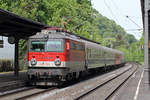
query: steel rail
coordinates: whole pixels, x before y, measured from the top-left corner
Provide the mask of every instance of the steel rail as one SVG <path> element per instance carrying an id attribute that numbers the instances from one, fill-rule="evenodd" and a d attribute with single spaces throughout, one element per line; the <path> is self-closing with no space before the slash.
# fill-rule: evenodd
<path id="1" fill-rule="evenodd" d="M 76 100 L 81 100 L 79 99 L 83 98 L 89 94 L 93 92 L 99 88 L 105 85 L 115 79 L 122 75 L 131 69 L 133 68 L 130 68 L 128 69 L 114 77 L 113 77 L 105 82 L 92 89 L 81 95 L 73 99 Z M 111 95 L 108 97 L 109 98 Z M 136 70 L 137 70 L 137 69 L 136 68 Z M 134 70 L 134 72 L 135 72 L 135 71 Z M 106 99 L 107 99 L 107 98 L 106 97 Z"/>
<path id="2" fill-rule="evenodd" d="M 58 88 L 54 87 L 53 87 L 48 89 L 47 89 L 39 92 L 28 95 L 15 99 L 16 100 L 24 100 L 31 97 L 39 95 L 43 93 L 45 93 L 49 91 L 51 91 Z"/>
<path id="3" fill-rule="evenodd" d="M 25 84 L 26 82 L 26 80 L 23 80 L 19 81 L 21 80 L 17 81 L 19 80 L 15 81 L 5 82 L 1 84 L 0 88 L 2 88 L 6 86 L 10 86 L 18 84 Z"/>
<path id="4" fill-rule="evenodd" d="M 5 82 L 1 84 L 0 85 L 0 97 L 2 93 L 5 92 L 13 90 L 20 88 L 22 88 L 26 86 L 26 81 L 25 80 L 23 81 L 15 81 Z"/>
<path id="5" fill-rule="evenodd" d="M 22 87 L 24 88 L 13 89 L 15 90 L 6 91 L 0 94 L 0 99 L 2 97 L 11 95 L 16 94 L 20 92 L 26 91 L 36 88 L 34 87 Z"/>
<path id="6" fill-rule="evenodd" d="M 105 98 L 105 100 L 109 100 L 121 87 L 127 82 L 134 73 L 136 73 L 137 69 L 137 67 L 124 81 L 112 92 Z"/>

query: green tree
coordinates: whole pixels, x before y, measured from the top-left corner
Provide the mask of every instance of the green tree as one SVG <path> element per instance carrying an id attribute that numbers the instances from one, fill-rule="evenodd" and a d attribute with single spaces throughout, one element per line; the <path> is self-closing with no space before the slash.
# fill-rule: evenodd
<path id="1" fill-rule="evenodd" d="M 23 17 L 46 24 L 50 26 L 56 26 L 64 28 L 63 27 L 62 21 L 66 21 L 66 29 L 71 31 L 79 35 L 84 37 L 101 43 L 101 45 L 110 47 L 118 49 L 124 51 L 129 59 L 130 49 L 131 47 L 136 47 L 138 48 L 141 42 L 137 41 L 133 35 L 128 35 L 125 31 L 121 26 L 116 24 L 115 21 L 109 19 L 104 16 L 103 16 L 96 10 L 92 7 L 91 0 L 0 0 L 0 8 L 11 11 L 12 12 Z M 27 49 L 27 43 L 25 40 L 21 40 L 19 44 L 20 54 L 20 55 L 24 55 L 24 53 Z M 133 56 L 137 54 L 133 52 Z M 139 45 L 137 46 L 134 45 Z M 142 56 L 142 51 L 141 54 Z"/>

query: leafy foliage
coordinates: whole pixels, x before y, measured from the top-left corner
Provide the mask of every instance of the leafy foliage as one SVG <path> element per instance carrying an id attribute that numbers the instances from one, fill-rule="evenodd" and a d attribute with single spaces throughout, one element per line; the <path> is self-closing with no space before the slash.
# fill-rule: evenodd
<path id="1" fill-rule="evenodd" d="M 118 49 L 125 52 L 128 60 L 131 60 L 131 57 L 129 57 L 131 53 L 129 53 L 131 49 L 129 48 L 138 48 L 138 51 L 141 44 L 141 41 L 137 41 L 133 35 L 127 34 L 121 26 L 117 25 L 114 21 L 109 19 L 104 16 L 103 16 L 94 9 L 91 4 L 91 0 L 0 0 L 0 8 L 10 11 L 26 18 L 46 24 L 50 26 L 56 26 L 63 27 L 62 22 L 65 21 L 66 23 L 66 29 L 71 31 L 79 35 L 96 41 L 101 43 L 101 45 L 110 47 Z M 27 48 L 27 42 L 23 40 L 21 40 L 19 44 L 20 50 L 20 55 L 23 55 Z M 132 57 L 137 54 L 136 52 L 132 52 L 133 56 Z M 141 52 L 142 56 L 143 52 Z M 132 60 L 134 60 L 133 57 Z"/>

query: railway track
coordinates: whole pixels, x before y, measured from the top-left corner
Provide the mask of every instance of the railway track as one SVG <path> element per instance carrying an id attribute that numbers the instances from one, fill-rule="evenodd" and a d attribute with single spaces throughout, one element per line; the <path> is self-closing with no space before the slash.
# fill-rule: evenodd
<path id="1" fill-rule="evenodd" d="M 138 67 L 133 64 L 130 66 L 129 66 L 122 68 L 116 70 L 106 74 L 109 74 L 107 75 L 102 75 L 97 77 L 93 79 L 86 80 L 82 82 L 80 82 L 74 85 L 68 86 L 64 88 L 58 89 L 55 87 L 51 87 L 47 89 L 39 88 L 35 88 L 35 87 L 24 89 L 16 92 L 5 94 L 7 95 L 0 96 L 0 100 L 34 100 L 41 99 L 41 98 L 45 100 L 58 100 L 56 99 L 63 100 L 90 100 L 94 97 L 93 96 L 95 97 L 95 92 L 98 92 L 98 99 L 93 99 L 96 100 L 108 100 L 116 93 L 119 88 L 123 86 L 123 85 L 136 71 Z"/>
<path id="2" fill-rule="evenodd" d="M 17 81 L 3 82 L 2 83 L 1 85 L 0 83 L 0 94 L 3 92 L 15 89 L 23 87 L 26 85 L 26 80 L 17 80 Z"/>
<path id="3" fill-rule="evenodd" d="M 32 97 L 37 96 L 44 93 L 51 91 L 58 88 L 54 87 L 51 87 L 51 88 L 40 91 L 35 93 L 24 96 L 16 99 L 14 100 L 25 100 Z"/>
<path id="4" fill-rule="evenodd" d="M 110 99 L 113 94 L 119 89 L 128 78 L 134 74 L 137 69 L 138 68 L 131 65 L 126 65 L 126 67 L 121 68 L 111 72 L 98 76 L 95 77 L 87 80 L 84 80 L 76 84 L 69 86 L 68 86 L 64 88 L 56 89 L 56 90 L 45 93 L 42 94 L 32 98 L 32 100 L 41 100 L 39 99 L 46 100 L 94 100 L 105 100 Z M 98 98 L 95 99 L 95 92 L 97 92 L 98 90 Z M 30 98 L 26 100 L 30 100 L 31 98 Z"/>
<path id="5" fill-rule="evenodd" d="M 56 87 L 52 87 L 47 89 L 34 87 L 25 87 L 27 88 L 23 88 L 12 92 L 8 92 L 2 95 L 0 95 L 0 100 L 24 100 L 31 97 L 38 96 L 38 95 L 52 90 L 56 89 Z"/>
<path id="6" fill-rule="evenodd" d="M 15 89 L 3 92 L 0 93 L 0 98 L 2 98 L 2 97 L 11 95 L 17 93 L 24 91 L 25 91 L 35 88 L 33 87 L 23 87 L 21 88 Z"/>
<path id="7" fill-rule="evenodd" d="M 130 73 L 129 76 L 124 79 L 125 80 L 121 82 L 114 90 L 114 91 L 111 92 L 106 98 L 106 100 L 111 100 L 112 98 L 118 91 L 122 86 L 124 86 L 125 83 L 137 72 L 138 68 L 138 67 L 132 72 L 131 71 L 131 75 Z M 137 65 L 136 63 L 136 66 L 139 66 Z"/>
<path id="8" fill-rule="evenodd" d="M 76 97 L 72 100 L 92 100 L 89 98 L 93 98 L 94 93 L 96 93 L 97 91 L 98 96 L 96 97 L 100 98 L 97 100 L 111 100 L 111 98 L 119 89 L 120 88 L 121 88 L 128 79 L 136 72 L 137 68 L 131 68 L 121 73 L 116 76 L 111 78 L 105 82 L 101 84 L 100 84 L 94 88 L 77 97 Z M 113 84 L 112 88 L 108 89 L 108 87 L 114 83 L 115 83 L 116 80 L 116 86 L 114 85 Z M 120 78 L 120 83 L 119 81 Z M 121 79 L 122 77 L 122 81 Z M 118 84 L 117 82 L 118 80 Z M 113 81 L 115 82 L 112 82 Z"/>

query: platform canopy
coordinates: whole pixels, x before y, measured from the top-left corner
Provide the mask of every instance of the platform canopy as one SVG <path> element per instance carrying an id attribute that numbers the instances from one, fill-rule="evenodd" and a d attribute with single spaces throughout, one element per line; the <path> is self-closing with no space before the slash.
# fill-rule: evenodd
<path id="1" fill-rule="evenodd" d="M 38 22 L 33 21 L 28 19 L 26 19 L 22 17 L 8 11 L 6 11 L 2 9 L 0 9 L 0 36 L 8 36 L 6 37 L 12 36 L 20 38 L 24 38 L 35 34 L 37 32 L 41 31 L 41 29 L 43 29 L 49 26 L 42 24 Z"/>

